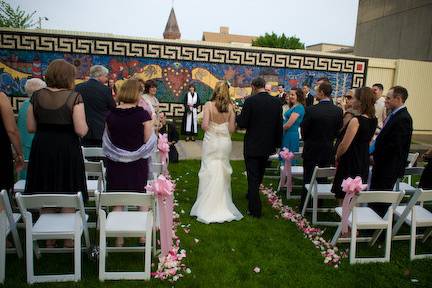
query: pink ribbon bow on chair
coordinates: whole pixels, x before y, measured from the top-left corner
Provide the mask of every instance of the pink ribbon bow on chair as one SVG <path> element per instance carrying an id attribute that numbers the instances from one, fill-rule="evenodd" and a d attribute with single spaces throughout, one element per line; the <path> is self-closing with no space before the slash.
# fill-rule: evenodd
<path id="1" fill-rule="evenodd" d="M 343 201 L 342 210 L 342 233 L 347 233 L 348 231 L 348 219 L 350 212 L 350 205 L 353 198 L 361 191 L 367 188 L 367 184 L 363 184 L 362 181 L 361 177 L 358 176 L 353 179 L 349 177 L 342 182 L 341 186 L 343 191 L 346 193 Z"/>
<path id="2" fill-rule="evenodd" d="M 294 157 L 294 154 L 287 149 L 288 148 L 283 148 L 283 150 L 279 153 L 280 157 L 284 160 L 284 167 L 282 171 L 281 187 L 286 187 L 289 193 L 293 192 L 292 191 L 292 182 L 291 165 L 291 161 Z"/>
<path id="3" fill-rule="evenodd" d="M 167 168 L 168 164 L 167 162 L 170 149 L 168 142 L 168 138 L 167 134 L 159 134 L 158 140 L 158 144 L 157 146 L 160 153 L 160 160 L 162 164 L 163 173 L 164 175 L 168 175 L 168 170 Z"/>
<path id="4" fill-rule="evenodd" d="M 172 248 L 172 235 L 173 213 L 173 193 L 175 189 L 175 184 L 171 180 L 167 178 L 163 175 L 160 175 L 159 177 L 150 183 L 146 187 L 146 191 L 153 192 L 156 196 L 158 200 L 158 205 L 160 221 L 160 236 L 161 244 L 162 256 L 166 256 Z"/>

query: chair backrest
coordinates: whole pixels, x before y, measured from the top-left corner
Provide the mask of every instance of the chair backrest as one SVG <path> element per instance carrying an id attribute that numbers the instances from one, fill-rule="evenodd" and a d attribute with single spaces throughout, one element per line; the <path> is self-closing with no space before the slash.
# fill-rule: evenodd
<path id="1" fill-rule="evenodd" d="M 100 193 L 96 192 L 95 194 L 97 202 L 99 207 L 125 206 L 142 206 L 148 209 L 153 209 L 155 201 L 154 194 L 150 193 L 125 192 L 118 192 Z"/>
<path id="2" fill-rule="evenodd" d="M 419 189 L 421 194 L 420 195 L 417 199 L 418 202 L 423 202 L 432 201 L 432 190 L 427 190 Z"/>
<path id="3" fill-rule="evenodd" d="M 84 206 L 82 197 L 81 192 L 74 194 L 41 194 L 23 195 L 20 193 L 16 194 L 17 201 L 22 214 L 30 209 L 51 208 L 57 207 L 66 208 L 73 208 L 84 211 Z"/>
<path id="4" fill-rule="evenodd" d="M 316 181 L 316 178 L 325 178 L 334 177 L 336 173 L 336 169 L 335 167 L 331 167 L 319 168 L 317 165 L 315 168 L 311 179 Z"/>
<path id="5" fill-rule="evenodd" d="M 393 204 L 397 205 L 402 199 L 405 193 L 404 191 L 397 192 L 395 191 L 363 191 L 361 192 L 360 192 L 356 199 L 356 204 L 367 203 L 377 203 L 375 202 Z"/>
<path id="6" fill-rule="evenodd" d="M 95 157 L 102 158 L 106 157 L 103 152 L 103 149 L 100 147 L 83 147 L 82 145 L 81 149 L 82 148 L 83 157 L 86 158 L 91 157 Z"/>
<path id="7" fill-rule="evenodd" d="M 415 163 L 416 162 L 419 155 L 419 153 L 417 152 L 415 153 L 409 153 L 407 158 L 408 164 L 407 168 L 408 167 L 413 167 Z"/>

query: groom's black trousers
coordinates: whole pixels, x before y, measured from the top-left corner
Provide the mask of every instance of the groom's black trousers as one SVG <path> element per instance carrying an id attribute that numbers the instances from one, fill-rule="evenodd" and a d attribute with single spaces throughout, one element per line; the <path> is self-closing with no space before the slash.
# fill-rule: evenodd
<path id="1" fill-rule="evenodd" d="M 248 209 L 250 214 L 255 217 L 260 217 L 262 208 L 261 207 L 261 202 L 259 194 L 259 187 L 262 182 L 265 170 L 266 165 L 268 160 L 268 156 L 261 156 L 251 157 L 245 155 L 245 162 L 247 174 L 248 187 L 248 191 L 247 195 L 248 199 Z"/>

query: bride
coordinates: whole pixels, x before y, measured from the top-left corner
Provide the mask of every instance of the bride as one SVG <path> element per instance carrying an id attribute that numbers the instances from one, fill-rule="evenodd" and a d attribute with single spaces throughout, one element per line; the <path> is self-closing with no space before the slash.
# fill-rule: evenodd
<path id="1" fill-rule="evenodd" d="M 201 167 L 199 173 L 199 185 L 197 198 L 192 208 L 190 215 L 197 216 L 198 221 L 208 224 L 213 222 L 220 223 L 227 221 L 240 220 L 243 216 L 235 206 L 232 201 L 231 188 L 231 180 L 232 168 L 229 161 L 232 145 L 230 133 L 234 132 L 235 128 L 235 116 L 234 109 L 229 96 L 229 87 L 227 81 L 220 81 L 216 84 L 211 101 L 207 102 L 203 108 L 203 117 L 202 128 L 205 132 L 202 149 L 202 156 Z"/>

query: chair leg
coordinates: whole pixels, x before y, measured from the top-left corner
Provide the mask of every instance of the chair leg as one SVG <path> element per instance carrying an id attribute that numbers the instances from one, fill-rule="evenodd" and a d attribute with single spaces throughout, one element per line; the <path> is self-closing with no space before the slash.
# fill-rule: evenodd
<path id="1" fill-rule="evenodd" d="M 307 207 L 310 197 L 310 191 L 308 191 L 304 201 L 304 203 L 301 215 L 304 216 L 306 212 Z"/>
<path id="2" fill-rule="evenodd" d="M 422 243 L 425 243 L 427 240 L 432 234 L 432 228 L 428 228 L 424 233 L 423 240 L 422 238 Z"/>
<path id="3" fill-rule="evenodd" d="M 81 235 L 76 232 L 75 234 L 74 241 L 74 266 L 75 282 L 80 281 L 81 279 Z"/>
<path id="4" fill-rule="evenodd" d="M 20 241 L 19 235 L 16 226 L 16 224 L 14 224 L 12 228 L 11 226 L 11 231 L 14 243 L 17 253 L 18 257 L 21 258 L 23 257 L 23 252 L 22 247 Z"/>
<path id="5" fill-rule="evenodd" d="M 332 239 L 331 243 L 332 245 L 336 245 L 338 239 L 339 239 L 341 232 L 342 227 L 342 223 L 341 222 L 338 226 L 338 227 Z"/>
<path id="6" fill-rule="evenodd" d="M 27 276 L 27 283 L 29 284 L 33 284 L 35 279 L 34 278 L 34 272 L 33 253 L 33 245 L 34 245 L 31 233 L 31 227 L 29 231 L 27 226 L 26 228 L 26 256 Z"/>
<path id="7" fill-rule="evenodd" d="M 415 256 L 416 244 L 416 221 L 412 221 L 411 223 L 410 248 L 410 260 L 414 260 L 416 255 Z M 416 209 L 412 209 L 412 211 L 414 210 Z M 415 214 L 415 213 L 416 212 L 412 213 Z M 411 218 L 414 219 L 416 218 Z"/>
<path id="8" fill-rule="evenodd" d="M 3 283 L 5 278 L 5 272 L 6 252 L 6 218 L 3 212 L 3 215 L 0 215 L 0 283 Z"/>
<path id="9" fill-rule="evenodd" d="M 318 206 L 318 199 L 319 198 L 315 197 L 313 199 L 313 205 L 312 218 L 312 222 L 315 226 L 317 223 L 317 218 L 318 210 L 317 212 Z"/>
<path id="10" fill-rule="evenodd" d="M 146 237 L 145 257 L 145 262 L 144 260 L 145 266 L 145 274 L 146 279 L 150 279 L 151 265 L 151 245 L 152 233 L 152 229 L 149 229 L 146 233 L 145 237 Z"/>
<path id="11" fill-rule="evenodd" d="M 105 276 L 106 256 L 106 234 L 105 230 L 106 222 L 106 215 L 104 211 L 101 211 L 99 214 L 100 221 L 99 240 L 99 278 L 100 282 L 105 280 Z"/>
<path id="12" fill-rule="evenodd" d="M 357 228 L 356 223 L 353 222 L 351 229 L 351 233 L 350 252 L 350 264 L 355 264 L 356 262 L 356 250 L 357 232 Z"/>
<path id="13" fill-rule="evenodd" d="M 389 224 L 387 228 L 386 235 L 385 258 L 386 262 L 389 262 L 390 260 L 390 256 L 392 240 L 392 234 L 391 236 L 392 230 L 392 224 L 390 221 L 390 226 Z"/>
<path id="14" fill-rule="evenodd" d="M 378 229 L 377 231 L 376 229 L 372 236 L 372 238 L 369 242 L 369 246 L 372 247 L 376 242 L 381 234 L 383 230 L 384 229 Z"/>

